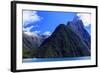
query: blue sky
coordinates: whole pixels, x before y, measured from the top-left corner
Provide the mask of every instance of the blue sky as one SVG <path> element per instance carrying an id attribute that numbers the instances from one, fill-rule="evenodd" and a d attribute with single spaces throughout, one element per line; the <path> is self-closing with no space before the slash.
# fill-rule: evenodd
<path id="1" fill-rule="evenodd" d="M 23 10 L 23 28 L 25 31 L 38 33 L 39 34 L 45 34 L 49 35 L 52 34 L 52 33 L 59 24 L 67 24 L 68 21 L 72 21 L 74 18 L 74 17 L 78 16 L 82 21 L 83 19 L 84 25 L 85 27 L 86 25 L 86 28 L 89 32 L 90 34 L 90 15 L 88 14 L 84 14 L 72 12 L 61 12 L 47 11 L 35 11 L 27 10 Z"/>

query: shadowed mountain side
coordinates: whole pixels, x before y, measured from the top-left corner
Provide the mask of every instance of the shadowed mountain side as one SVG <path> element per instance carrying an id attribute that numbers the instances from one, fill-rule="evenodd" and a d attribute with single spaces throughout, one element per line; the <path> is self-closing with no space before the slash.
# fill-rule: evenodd
<path id="1" fill-rule="evenodd" d="M 34 54 L 35 54 L 37 49 L 43 41 L 44 39 L 45 41 L 45 35 L 44 37 L 40 36 L 35 33 L 31 32 L 23 32 L 23 58 L 30 58 L 35 57 Z"/>
<path id="2" fill-rule="evenodd" d="M 30 58 L 37 57 L 35 55 L 37 50 L 40 45 L 45 39 L 49 37 L 49 35 L 45 35 L 44 33 L 44 35 L 40 35 L 36 33 L 32 32 L 24 32 L 22 33 L 23 37 L 22 35 L 23 39 L 23 58 Z"/>
<path id="3" fill-rule="evenodd" d="M 91 38 L 88 32 L 85 30 L 82 20 L 76 19 L 78 20 L 76 20 L 69 22 L 68 23 L 66 27 L 68 27 L 72 30 L 83 40 L 85 45 L 90 49 L 91 49 Z"/>
<path id="4" fill-rule="evenodd" d="M 37 48 L 37 52 L 35 56 L 38 58 L 55 58 L 70 57 L 79 57 L 86 56 L 90 56 L 90 52 L 89 48 L 85 45 L 82 39 L 73 31 L 72 30 L 70 27 L 63 25 L 65 24 L 60 24 L 55 30 L 50 37 L 43 41 L 43 42 L 40 46 L 38 50 Z"/>

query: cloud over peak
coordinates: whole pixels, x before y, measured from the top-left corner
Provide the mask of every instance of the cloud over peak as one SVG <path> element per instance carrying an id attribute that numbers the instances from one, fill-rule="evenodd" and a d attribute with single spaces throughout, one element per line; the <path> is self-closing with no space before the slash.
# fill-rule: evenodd
<path id="1" fill-rule="evenodd" d="M 77 13 L 77 15 L 79 18 L 79 19 L 83 21 L 84 26 L 89 26 L 91 23 L 91 14 L 89 13 Z"/>
<path id="2" fill-rule="evenodd" d="M 49 35 L 50 37 L 51 33 L 50 31 L 47 31 L 42 34 L 44 35 Z"/>

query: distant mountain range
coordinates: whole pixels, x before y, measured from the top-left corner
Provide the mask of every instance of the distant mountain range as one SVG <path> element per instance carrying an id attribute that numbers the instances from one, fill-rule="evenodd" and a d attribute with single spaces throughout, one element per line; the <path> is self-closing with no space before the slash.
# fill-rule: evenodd
<path id="1" fill-rule="evenodd" d="M 33 32 L 23 32 L 22 36 L 23 34 L 23 57 L 25 58 L 30 57 L 34 57 L 32 56 L 35 52 L 35 51 L 45 39 L 49 37 L 49 35 L 40 35 Z"/>
<path id="2" fill-rule="evenodd" d="M 67 25 L 63 24 L 59 24 L 59 25 L 52 34 L 51 36 L 42 35 L 42 36 L 35 34 L 30 36 L 30 35 L 23 33 L 23 58 L 56 58 L 71 57 L 75 57 L 90 56 L 91 54 L 90 50 L 91 46 L 90 48 L 91 44 L 91 38 L 89 34 L 84 27 L 83 22 L 80 20 L 73 20 L 75 21 L 68 22 Z"/>

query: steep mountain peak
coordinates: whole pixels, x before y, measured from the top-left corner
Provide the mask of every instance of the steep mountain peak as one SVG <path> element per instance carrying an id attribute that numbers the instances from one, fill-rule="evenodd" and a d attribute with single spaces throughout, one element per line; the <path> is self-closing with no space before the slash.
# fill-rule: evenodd
<path id="1" fill-rule="evenodd" d="M 82 40 L 80 37 L 75 33 L 77 32 L 72 31 L 74 30 L 69 27 L 65 27 L 67 26 L 63 24 L 60 24 L 55 30 L 50 37 L 49 37 L 43 41 L 39 48 L 41 48 L 36 51 L 40 53 L 37 53 L 37 57 L 40 58 L 55 58 L 70 57 L 74 57 L 89 56 L 90 54 L 88 47 L 84 44 L 83 38 Z"/>
<path id="2" fill-rule="evenodd" d="M 83 39 L 84 43 L 90 48 L 91 48 L 90 43 L 91 43 L 90 38 L 90 36 L 86 29 L 85 30 L 84 25 L 82 21 L 82 20 L 75 18 L 77 19 L 72 20 L 74 21 L 68 22 L 68 23 L 66 27 L 68 27 L 73 31 L 82 39 Z"/>
<path id="3" fill-rule="evenodd" d="M 83 21 L 77 16 L 75 17 L 74 18 L 71 22 L 72 24 L 79 27 L 84 28 Z"/>
<path id="4" fill-rule="evenodd" d="M 77 16 L 76 15 L 73 19 L 73 21 L 76 21 L 81 19 Z"/>
<path id="5" fill-rule="evenodd" d="M 59 24 L 57 28 L 56 26 L 56 30 L 54 32 L 61 30 L 62 30 L 66 29 L 66 25 L 64 24 Z"/>
<path id="6" fill-rule="evenodd" d="M 74 31 L 78 30 L 79 31 L 84 29 L 84 26 L 82 20 L 78 19 L 79 20 L 74 20 L 67 23 L 67 26 L 73 28 L 73 30 L 76 30 Z"/>
<path id="7" fill-rule="evenodd" d="M 59 24 L 57 28 L 65 28 L 65 24 Z"/>

